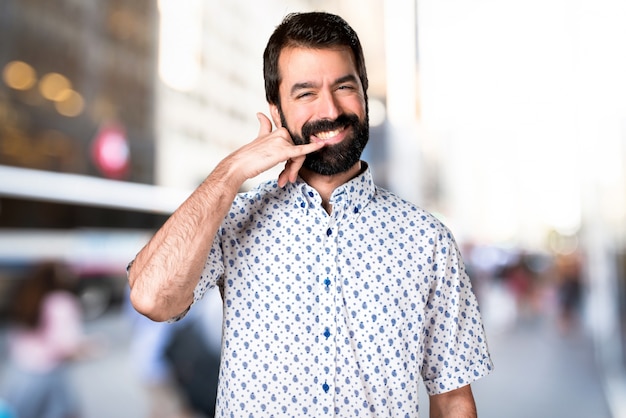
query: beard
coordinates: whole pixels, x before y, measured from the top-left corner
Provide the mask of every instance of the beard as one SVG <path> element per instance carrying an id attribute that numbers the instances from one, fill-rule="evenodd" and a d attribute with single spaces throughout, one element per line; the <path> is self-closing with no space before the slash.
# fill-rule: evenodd
<path id="1" fill-rule="evenodd" d="M 337 144 L 326 146 L 317 151 L 306 155 L 303 167 L 320 175 L 331 175 L 346 172 L 358 162 L 369 138 L 369 120 L 367 112 L 364 120 L 360 121 L 356 114 L 343 114 L 333 121 L 325 119 L 306 123 L 301 127 L 302 135 L 298 135 L 288 127 L 283 112 L 279 109 L 282 126 L 286 128 L 296 145 L 310 144 L 310 137 L 320 132 L 335 130 L 341 128 L 352 128 L 352 134 Z"/>

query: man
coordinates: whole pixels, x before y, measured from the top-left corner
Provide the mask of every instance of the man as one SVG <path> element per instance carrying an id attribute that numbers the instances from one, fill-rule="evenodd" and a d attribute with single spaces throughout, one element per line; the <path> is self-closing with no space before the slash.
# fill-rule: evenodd
<path id="1" fill-rule="evenodd" d="M 241 417 L 300 416 L 371 417 L 375 416 L 418 417 L 418 383 L 422 377 L 430 395 L 432 417 L 476 417 L 475 404 L 469 384 L 492 370 L 478 307 L 454 239 L 445 226 L 427 212 L 374 185 L 370 169 L 359 157 L 368 140 L 367 78 L 361 45 L 354 30 L 339 16 L 319 12 L 288 15 L 272 34 L 263 56 L 266 93 L 275 130 L 266 116 L 257 114 L 260 124 L 259 136 L 224 159 L 138 254 L 129 272 L 132 302 L 138 311 L 159 322 L 178 318 L 211 287 L 219 286 L 224 304 L 222 355 L 216 415 Z M 237 194 L 243 182 L 283 162 L 285 166 L 277 179 L 246 193 Z"/>

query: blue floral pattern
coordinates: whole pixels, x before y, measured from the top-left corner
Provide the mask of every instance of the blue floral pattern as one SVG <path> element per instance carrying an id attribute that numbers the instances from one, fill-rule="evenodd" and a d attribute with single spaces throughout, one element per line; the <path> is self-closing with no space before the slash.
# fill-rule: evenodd
<path id="1" fill-rule="evenodd" d="M 374 185 L 369 168 L 362 174 L 335 190 L 331 198 L 332 211 L 330 215 L 323 209 L 320 195 L 302 180 L 279 189 L 276 182 L 265 183 L 250 192 L 238 194 L 217 235 L 194 295 L 197 301 L 209 287 L 220 286 L 223 295 L 224 317 L 221 367 L 216 417 L 265 417 L 302 416 L 369 417 L 377 416 L 418 417 L 418 385 L 422 379 L 429 394 L 436 394 L 463 386 L 489 373 L 492 367 L 478 306 L 455 241 L 450 231 L 433 215 Z"/>

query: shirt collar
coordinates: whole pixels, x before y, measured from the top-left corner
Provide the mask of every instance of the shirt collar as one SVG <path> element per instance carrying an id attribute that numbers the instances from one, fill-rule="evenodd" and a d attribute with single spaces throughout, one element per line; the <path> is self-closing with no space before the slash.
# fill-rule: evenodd
<path id="1" fill-rule="evenodd" d="M 360 213 L 361 211 L 373 197 L 375 193 L 375 187 L 371 171 L 367 163 L 361 162 L 364 167 L 362 172 L 347 182 L 335 189 L 331 195 L 330 202 L 333 208 L 333 216 L 340 216 L 344 218 Z M 308 210 L 321 207 L 322 199 L 318 192 L 299 177 L 297 181 L 289 187 L 287 191 L 294 201 L 294 206 Z"/>

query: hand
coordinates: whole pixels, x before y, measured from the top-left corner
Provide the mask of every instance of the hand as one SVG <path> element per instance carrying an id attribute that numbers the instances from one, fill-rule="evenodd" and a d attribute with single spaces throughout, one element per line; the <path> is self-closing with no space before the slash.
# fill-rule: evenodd
<path id="1" fill-rule="evenodd" d="M 283 187 L 289 182 L 294 182 L 304 162 L 306 155 L 323 147 L 324 143 L 314 143 L 302 145 L 295 145 L 286 128 L 280 127 L 272 131 L 272 125 L 270 119 L 262 113 L 256 113 L 260 126 L 257 138 L 234 152 L 229 158 L 235 160 L 240 168 L 243 176 L 247 179 L 255 177 L 280 163 L 285 161 L 285 166 L 278 178 L 279 187 Z"/>

